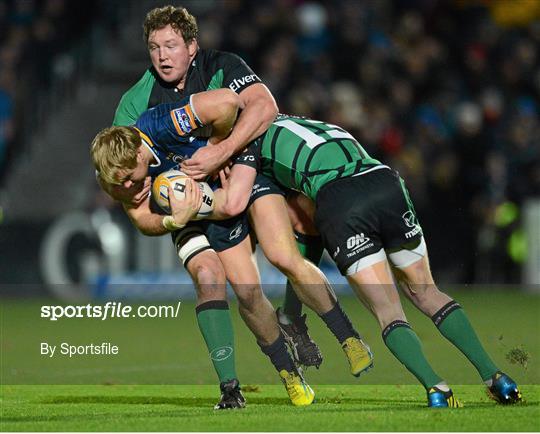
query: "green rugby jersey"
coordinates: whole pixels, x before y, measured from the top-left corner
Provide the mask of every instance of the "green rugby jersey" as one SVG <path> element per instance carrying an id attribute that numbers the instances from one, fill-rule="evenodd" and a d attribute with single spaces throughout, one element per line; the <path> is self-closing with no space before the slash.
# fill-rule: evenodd
<path id="1" fill-rule="evenodd" d="M 237 157 L 236 163 L 248 165 L 256 168 L 261 173 L 274 179 L 284 187 L 302 192 L 314 201 L 319 190 L 328 183 L 334 180 L 359 174 L 382 164 L 378 160 L 371 158 L 364 149 L 352 135 L 340 127 L 320 121 L 285 115 L 279 115 L 270 127 L 267 132 L 251 143 L 247 151 Z"/>
<path id="2" fill-rule="evenodd" d="M 184 90 L 179 90 L 175 86 L 163 81 L 153 67 L 149 68 L 135 85 L 124 94 L 116 110 L 113 125 L 118 126 L 127 126 L 135 124 L 139 116 L 145 111 L 161 103 L 179 102 L 185 97 L 195 93 L 221 88 L 229 88 L 237 93 L 239 93 L 251 85 L 262 81 L 239 56 L 232 53 L 209 49 L 199 49 L 188 70 Z"/>

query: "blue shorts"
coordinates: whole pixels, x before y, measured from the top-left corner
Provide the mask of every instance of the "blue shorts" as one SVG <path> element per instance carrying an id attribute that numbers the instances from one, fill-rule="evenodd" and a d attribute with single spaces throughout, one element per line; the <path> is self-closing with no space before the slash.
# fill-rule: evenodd
<path id="1" fill-rule="evenodd" d="M 217 252 L 221 252 L 240 244 L 250 233 L 250 227 L 246 211 L 230 219 L 220 221 L 210 220 L 193 221 L 188 223 L 185 227 L 172 233 L 171 235 L 179 256 L 185 266 L 191 258 L 206 250 L 211 249 Z M 285 197 L 287 190 L 275 183 L 271 178 L 258 174 L 255 180 L 248 204 L 248 209 L 253 202 L 259 198 L 269 194 L 279 194 Z"/>
<path id="2" fill-rule="evenodd" d="M 261 197 L 271 194 L 278 194 L 284 196 L 286 196 L 288 190 L 278 184 L 273 180 L 266 176 L 261 174 L 257 174 L 252 190 L 248 204 L 248 208 L 252 205 L 254 201 Z"/>

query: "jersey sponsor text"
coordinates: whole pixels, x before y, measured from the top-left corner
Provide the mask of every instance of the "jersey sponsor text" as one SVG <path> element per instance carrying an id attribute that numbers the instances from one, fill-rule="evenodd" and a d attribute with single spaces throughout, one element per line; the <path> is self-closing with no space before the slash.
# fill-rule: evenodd
<path id="1" fill-rule="evenodd" d="M 258 81 L 260 81 L 259 77 L 255 74 L 251 74 L 245 76 L 238 79 L 234 79 L 230 85 L 229 86 L 230 89 L 236 92 L 238 92 L 241 88 L 247 84 L 252 83 Z"/>

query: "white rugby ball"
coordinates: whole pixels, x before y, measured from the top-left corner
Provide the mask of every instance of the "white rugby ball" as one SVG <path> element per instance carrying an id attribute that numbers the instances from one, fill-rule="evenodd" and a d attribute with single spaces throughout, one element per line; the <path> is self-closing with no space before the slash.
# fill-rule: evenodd
<path id="1" fill-rule="evenodd" d="M 152 191 L 152 195 L 155 201 L 164 212 L 171 214 L 169 199 L 169 192 L 168 187 L 170 186 L 176 198 L 182 201 L 185 197 L 185 190 L 186 180 L 190 177 L 178 170 L 173 169 L 162 173 L 153 181 Z M 214 199 L 214 195 L 212 190 L 206 182 L 197 182 L 202 194 L 202 204 L 194 220 L 199 220 L 207 217 L 213 212 Z"/>

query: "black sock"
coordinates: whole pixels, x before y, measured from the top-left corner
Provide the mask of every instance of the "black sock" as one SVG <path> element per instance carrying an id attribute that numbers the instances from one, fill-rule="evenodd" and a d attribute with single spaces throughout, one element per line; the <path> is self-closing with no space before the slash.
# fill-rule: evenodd
<path id="1" fill-rule="evenodd" d="M 285 369 L 288 373 L 294 371 L 294 364 L 292 359 L 287 350 L 284 337 L 280 334 L 276 341 L 270 345 L 264 346 L 259 343 L 259 345 L 263 353 L 267 355 L 278 372 Z"/>
<path id="2" fill-rule="evenodd" d="M 345 313 L 341 308 L 337 301 L 335 305 L 331 310 L 324 314 L 320 316 L 330 330 L 335 336 L 341 345 L 348 337 L 359 337 L 359 334 L 357 333 L 349 319 Z"/>

